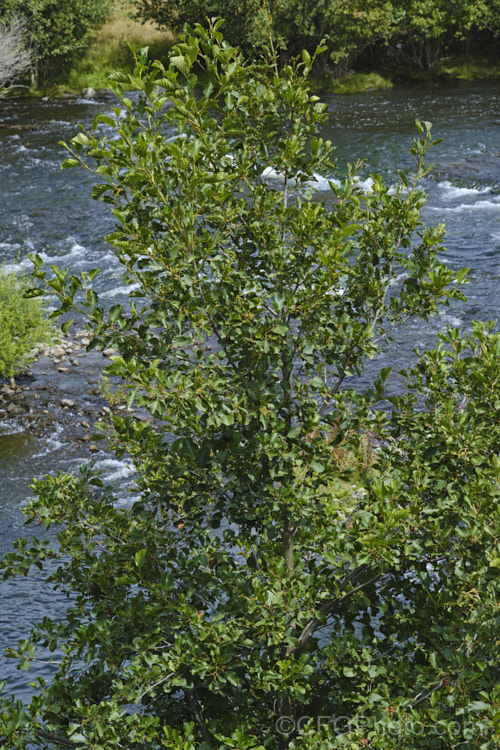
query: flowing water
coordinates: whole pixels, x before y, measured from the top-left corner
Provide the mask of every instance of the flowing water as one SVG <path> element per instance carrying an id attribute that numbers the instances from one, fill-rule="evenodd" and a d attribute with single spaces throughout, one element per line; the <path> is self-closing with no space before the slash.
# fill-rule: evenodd
<path id="1" fill-rule="evenodd" d="M 427 348 L 434 345 L 436 333 L 450 324 L 466 329 L 472 320 L 496 319 L 499 311 L 500 243 L 500 84 L 455 84 L 399 87 L 390 91 L 328 97 L 329 122 L 322 135 L 337 145 L 338 166 L 364 158 L 363 179 L 373 170 L 382 173 L 388 181 L 394 180 L 397 168 L 411 168 L 410 143 L 416 133 L 414 119 L 431 120 L 435 137 L 446 139 L 431 152 L 436 171 L 424 183 L 429 197 L 425 212 L 426 223 L 447 222 L 446 262 L 455 268 L 469 266 L 468 305 L 456 304 L 430 323 L 415 322 L 397 336 L 398 350 L 390 360 L 397 367 L 409 362 L 414 347 Z M 113 100 L 107 94 L 93 101 L 69 98 L 52 102 L 0 101 L 0 262 L 29 269 L 28 253 L 38 252 L 47 264 L 56 263 L 75 272 L 99 266 L 104 272 L 97 277 L 98 292 L 110 303 L 125 297 L 118 264 L 102 238 L 113 226 L 108 207 L 90 200 L 92 178 L 81 170 L 59 170 L 66 151 L 58 143 L 76 134 L 78 122 L 89 125 L 96 113 L 109 111 Z M 61 434 L 34 437 L 23 425 L 10 420 L 0 423 L 0 555 L 10 550 L 14 539 L 25 533 L 21 508 L 30 495 L 30 479 L 51 472 L 76 469 L 80 459 L 77 451 L 69 452 Z M 0 583 L 0 679 L 8 678 L 10 692 L 25 698 L 32 693 L 26 682 L 36 674 L 50 675 L 52 667 L 43 664 L 28 673 L 15 671 L 15 663 L 1 656 L 3 650 L 28 634 L 30 624 L 47 614 L 54 616 L 65 603 L 44 588 L 36 576 Z M 110 482 L 118 482 L 127 472 L 127 466 L 102 457 L 102 467 Z M 327 188 L 327 181 L 318 184 L 319 189 Z"/>

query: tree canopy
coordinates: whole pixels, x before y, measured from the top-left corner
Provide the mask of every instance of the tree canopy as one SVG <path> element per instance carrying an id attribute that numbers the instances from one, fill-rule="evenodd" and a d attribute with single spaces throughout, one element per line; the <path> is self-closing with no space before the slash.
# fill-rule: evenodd
<path id="1" fill-rule="evenodd" d="M 424 227 L 420 215 L 426 199 L 419 186 L 432 140 L 429 123 L 418 123 L 419 134 L 411 146 L 415 169 L 390 186 L 374 174 L 369 192 L 361 188 L 357 167 L 334 181 L 332 146 L 317 135 L 327 111 L 307 85 L 314 57 L 307 53 L 280 69 L 274 55 L 264 63 L 249 63 L 223 37 L 217 25 L 207 30 L 198 25 L 172 50 L 167 66 L 139 54 L 134 75 L 116 74 L 111 82 L 118 105 L 73 139 L 65 166 L 90 169 L 98 178 L 93 195 L 109 204 L 117 222 L 109 239 L 131 285 L 130 306 L 102 307 L 90 275 L 78 276 L 54 267 L 48 274 L 34 255 L 35 275 L 61 300 L 60 312 L 85 312 L 94 347 L 112 344 L 118 351 L 109 369 L 130 391 L 128 403 L 144 406 L 153 420 L 114 414 L 105 429 L 118 456 L 129 455 L 136 469 L 134 493 L 127 508 L 91 467 L 37 481 L 26 519 L 58 528 L 58 544 L 24 539 L 3 561 L 4 576 L 27 574 L 32 565 L 47 567 L 48 584 L 71 594 L 64 619 L 45 618 L 12 654 L 27 668 L 41 645 L 58 654 L 54 680 L 43 684 L 27 710 L 7 697 L 0 708 L 0 736 L 9 748 L 175 749 L 393 748 L 496 748 L 498 743 L 498 571 L 499 425 L 497 421 L 500 337 L 483 323 L 464 336 L 450 329 L 407 375 L 408 390 L 393 401 L 393 412 L 379 409 L 389 371 L 374 367 L 370 385 L 360 391 L 356 378 L 390 341 L 391 333 L 415 315 L 425 319 L 461 293 L 466 271 L 456 274 L 440 260 L 444 227 Z M 376 442 L 361 488 L 354 475 L 368 438 Z M 330 177 L 333 200 L 326 202 L 314 191 L 318 175 Z"/>
<path id="2" fill-rule="evenodd" d="M 239 2 L 224 0 L 188 0 L 165 2 L 161 0 L 136 0 L 134 4 L 135 14 L 139 19 L 153 21 L 162 27 L 181 32 L 185 24 L 203 23 L 207 16 L 219 16 L 225 19 L 224 33 L 231 43 L 239 46 L 248 54 L 255 54 L 268 44 L 268 33 L 283 43 L 281 54 L 283 59 L 291 58 L 305 48 L 311 53 L 321 41 L 325 40 L 330 55 L 321 57 L 323 66 L 332 65 L 341 73 L 354 64 L 363 62 L 369 66 L 386 64 L 427 69 L 451 49 L 467 55 L 474 45 L 479 49 L 486 43 L 494 44 L 500 32 L 500 0 L 475 0 L 450 3 L 445 0 L 314 0 L 278 0 L 264 3 L 254 0 Z"/>
<path id="3" fill-rule="evenodd" d="M 33 76 L 44 80 L 48 78 L 88 43 L 90 34 L 105 22 L 108 16 L 113 0 L 3 0 L 0 6 L 0 22 L 9 23 L 12 18 L 21 19 L 26 39 L 32 52 L 32 68 Z"/>

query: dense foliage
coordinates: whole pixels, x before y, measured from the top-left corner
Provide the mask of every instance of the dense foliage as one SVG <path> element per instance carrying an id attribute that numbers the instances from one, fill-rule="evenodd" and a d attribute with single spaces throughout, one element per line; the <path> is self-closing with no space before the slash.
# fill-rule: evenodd
<path id="1" fill-rule="evenodd" d="M 86 45 L 93 30 L 102 25 L 108 17 L 113 0 L 3 0 L 0 4 L 0 21 L 8 22 L 14 17 L 22 20 L 28 42 L 32 51 L 32 76 L 34 80 L 44 81 L 56 72 Z"/>
<path id="2" fill-rule="evenodd" d="M 13 376 L 19 369 L 33 358 L 35 346 L 48 340 L 51 328 L 44 314 L 43 308 L 39 299 L 28 299 L 24 296 L 30 286 L 30 279 L 25 276 L 0 268 L 0 377 Z"/>
<path id="3" fill-rule="evenodd" d="M 59 297 L 63 313 L 76 308 L 88 315 L 93 347 L 112 344 L 119 350 L 108 370 L 155 419 L 149 422 L 118 413 L 111 417 L 110 438 L 118 455 L 128 452 L 138 473 L 128 508 L 88 465 L 76 476 L 62 474 L 35 483 L 36 496 L 25 510 L 29 521 L 58 527 L 58 543 L 20 540 L 3 562 L 4 575 L 28 574 L 31 565 L 46 566 L 49 584 L 71 594 L 65 619 L 45 618 L 13 653 L 26 668 L 42 646 L 54 651 L 55 676 L 50 686 L 42 683 L 28 710 L 6 698 L 0 706 L 0 735 L 6 747 L 154 750 L 375 748 L 379 749 L 498 748 L 498 550 L 500 337 L 478 323 L 471 338 L 450 330 L 408 376 L 408 394 L 394 400 L 393 415 L 373 409 L 383 396 L 387 372 L 373 367 L 371 387 L 356 391 L 356 377 L 389 341 L 390 333 L 416 314 L 425 319 L 460 292 L 465 273 L 456 275 L 439 260 L 444 227 L 424 228 L 420 217 L 425 198 L 418 185 L 431 139 L 429 124 L 418 124 L 420 134 L 411 147 L 416 169 L 390 188 L 375 174 L 370 192 L 362 191 L 355 170 L 330 186 L 335 199 L 327 205 L 314 190 L 317 173 L 333 177 L 332 148 L 315 133 L 326 116 L 325 107 L 308 91 L 309 54 L 279 70 L 275 59 L 251 65 L 215 31 L 198 27 L 172 51 L 167 67 L 139 58 L 134 76 L 116 75 L 112 84 L 120 102 L 111 115 L 97 115 L 93 129 L 75 136 L 65 166 L 90 168 L 99 178 L 93 195 L 109 203 L 118 223 L 108 238 L 131 283 L 130 308 L 103 309 L 89 277 L 57 270 L 47 274 L 35 256 L 36 275 Z M 339 480 L 349 481 L 349 462 L 339 460 L 371 433 L 380 443 L 376 464 L 363 492 L 338 493 Z M 194 71 L 204 70 L 202 92 Z"/>
<path id="4" fill-rule="evenodd" d="M 497 44 L 500 30 L 500 0 L 461 0 L 451 3 L 446 0 L 326 0 L 278 0 L 268 3 L 251 0 L 238 1 L 230 0 L 172 0 L 166 4 L 163 0 L 134 0 L 136 17 L 153 21 L 166 28 L 181 31 L 185 23 L 203 23 L 207 16 L 219 16 L 225 19 L 224 33 L 232 43 L 240 46 L 248 53 L 255 53 L 268 43 L 268 27 L 275 41 L 283 40 L 285 46 L 281 53 L 284 58 L 297 54 L 304 48 L 312 52 L 324 38 L 330 54 L 330 62 L 341 73 L 357 62 L 373 65 L 387 64 L 424 69 L 429 67 L 450 50 L 459 51 L 466 57 L 473 48 L 484 50 L 484 44 Z M 322 57 L 325 64 L 329 57 Z"/>

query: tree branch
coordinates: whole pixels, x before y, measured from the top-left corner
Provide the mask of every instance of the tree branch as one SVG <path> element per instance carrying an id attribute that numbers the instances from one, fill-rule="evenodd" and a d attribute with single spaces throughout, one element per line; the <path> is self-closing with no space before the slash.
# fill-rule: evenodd
<path id="1" fill-rule="evenodd" d="M 297 646 L 290 650 L 290 654 L 301 654 L 318 627 L 323 624 L 325 618 L 332 612 L 334 608 L 342 604 L 349 598 L 359 591 L 373 583 L 381 577 L 382 573 L 378 573 L 366 582 L 354 587 L 339 598 L 325 602 L 319 609 L 320 617 L 315 616 L 311 618 L 302 631 L 299 637 Z M 368 568 L 368 564 L 363 564 L 354 570 L 342 580 L 340 590 L 343 590 L 348 585 L 356 582 L 359 578 Z"/>
<path id="2" fill-rule="evenodd" d="M 186 691 L 186 695 L 188 699 L 189 705 L 194 718 L 201 731 L 203 738 L 206 742 L 210 742 L 212 739 L 204 722 L 201 715 L 199 705 L 193 691 Z"/>
<path id="3" fill-rule="evenodd" d="M 412 709 L 416 708 L 419 705 L 427 700 L 432 694 L 440 689 L 444 686 L 446 682 L 446 678 L 443 678 L 441 681 L 425 694 L 419 693 L 416 697 L 414 701 L 411 706 Z"/>
<path id="4" fill-rule="evenodd" d="M 42 738 L 52 742 L 55 744 L 70 748 L 77 747 L 76 743 L 65 737 L 47 731 L 37 727 L 36 730 L 36 734 Z"/>

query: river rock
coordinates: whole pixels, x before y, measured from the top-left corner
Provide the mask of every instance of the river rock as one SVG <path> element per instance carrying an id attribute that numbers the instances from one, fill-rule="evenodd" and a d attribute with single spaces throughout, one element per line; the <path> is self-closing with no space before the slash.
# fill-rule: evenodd
<path id="1" fill-rule="evenodd" d="M 73 408 L 75 405 L 75 401 L 71 400 L 73 399 L 63 398 L 60 403 L 62 407 Z"/>
<path id="2" fill-rule="evenodd" d="M 66 353 L 65 349 L 63 346 L 59 345 L 54 345 L 56 346 L 53 346 L 48 349 L 48 353 L 51 357 L 60 358 L 64 357 Z"/>

